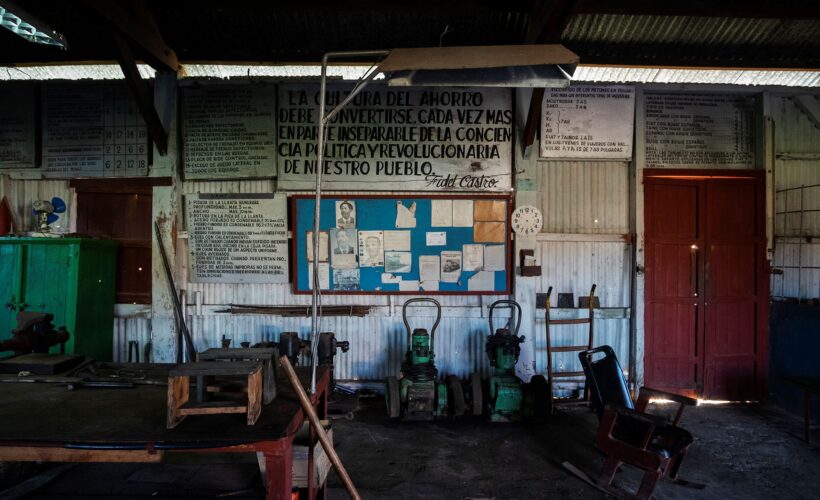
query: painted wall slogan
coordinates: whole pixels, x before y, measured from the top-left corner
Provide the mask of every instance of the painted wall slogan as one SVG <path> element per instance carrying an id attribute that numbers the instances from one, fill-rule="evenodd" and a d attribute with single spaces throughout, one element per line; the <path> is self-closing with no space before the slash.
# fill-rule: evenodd
<path id="1" fill-rule="evenodd" d="M 632 144 L 634 117 L 634 88 L 626 86 L 576 86 L 560 89 L 546 89 L 542 105 L 541 134 L 541 158 L 549 158 L 631 159 L 632 154 Z"/>
<path id="2" fill-rule="evenodd" d="M 366 89 L 335 117 L 328 129 L 326 156 L 323 168 L 324 186 L 328 189 L 466 191 L 502 191 L 511 189 L 512 117 L 511 92 L 507 89 L 399 89 L 377 84 Z M 319 92 L 316 84 L 284 84 L 279 86 L 278 128 L 277 139 L 279 186 L 284 189 L 313 189 L 316 164 L 316 128 Z M 328 108 L 334 106 L 352 89 L 350 85 L 330 85 L 328 93 Z"/>
<path id="3" fill-rule="evenodd" d="M 42 173 L 44 177 L 68 178 L 75 177 L 115 177 L 148 175 L 148 148 L 149 144 L 146 127 L 128 88 L 123 84 L 47 84 L 43 92 Z"/>
<path id="4" fill-rule="evenodd" d="M 251 85 L 216 85 L 183 88 L 182 122 L 184 175 L 186 179 L 234 178 L 275 176 L 275 91 L 273 86 Z"/>
<path id="5" fill-rule="evenodd" d="M 646 93 L 645 98 L 645 118 L 646 168 L 667 167 L 701 167 L 750 168 L 754 166 L 753 118 L 754 118 L 753 97 L 731 95 L 663 94 Z"/>
<path id="6" fill-rule="evenodd" d="M 35 88 L 31 86 L 24 86 L 12 85 L 0 87 L 0 167 L 27 168 L 35 167 L 35 105 L 34 96 Z"/>
<path id="7" fill-rule="evenodd" d="M 288 283 L 287 219 L 286 198 L 283 194 L 248 194 L 202 193 L 187 196 L 186 210 L 189 244 L 190 281 L 197 283 Z"/>

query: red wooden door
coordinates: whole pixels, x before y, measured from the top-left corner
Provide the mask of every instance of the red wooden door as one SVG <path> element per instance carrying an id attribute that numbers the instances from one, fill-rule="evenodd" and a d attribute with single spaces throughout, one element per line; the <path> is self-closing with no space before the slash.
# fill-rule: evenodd
<path id="1" fill-rule="evenodd" d="M 645 270 L 646 274 L 645 363 L 647 385 L 711 399 L 745 400 L 762 398 L 765 394 L 768 285 L 765 275 L 765 248 L 763 190 L 763 178 L 751 172 L 748 178 L 727 175 L 696 178 L 645 177 Z"/>

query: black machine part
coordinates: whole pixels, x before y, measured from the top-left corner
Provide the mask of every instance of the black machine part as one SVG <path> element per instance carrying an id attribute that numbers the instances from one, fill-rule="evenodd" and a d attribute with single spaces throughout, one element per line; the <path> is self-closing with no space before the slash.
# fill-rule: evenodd
<path id="1" fill-rule="evenodd" d="M 279 350 L 280 354 L 288 357 L 292 364 L 297 364 L 299 354 L 302 349 L 306 345 L 299 336 L 297 332 L 281 332 L 279 339 Z"/>
<path id="2" fill-rule="evenodd" d="M 430 340 L 431 358 L 434 358 L 434 343 L 435 333 L 441 319 L 442 313 L 442 309 L 440 304 L 436 299 L 421 297 L 407 300 L 404 304 L 402 310 L 402 318 L 406 328 L 408 352 L 412 346 L 412 331 L 407 316 L 407 307 L 411 304 L 425 302 L 433 304 L 437 311 L 437 314 L 435 322 L 430 332 Z"/>
<path id="3" fill-rule="evenodd" d="M 34 312 L 18 312 L 17 317 L 18 327 L 12 331 L 12 337 L 4 341 L 0 341 L 0 352 L 11 350 L 18 354 L 35 353 L 48 353 L 50 346 L 61 345 L 61 353 L 64 352 L 64 345 L 70 336 L 64 326 L 56 330 L 52 324 L 54 318 L 53 314 Z"/>
<path id="4" fill-rule="evenodd" d="M 505 354 L 512 354 L 518 360 L 520 353 L 520 344 L 525 341 L 525 337 L 518 335 L 521 323 L 522 313 L 522 309 L 518 303 L 513 300 L 506 299 L 494 302 L 489 308 L 489 313 L 490 335 L 487 340 L 486 345 L 486 351 L 491 367 L 497 367 L 497 348 L 500 346 Z M 509 322 L 506 327 L 494 330 L 493 313 L 496 307 L 504 307 L 517 310 L 517 316 L 514 333 L 509 330 Z"/>
<path id="5" fill-rule="evenodd" d="M 318 360 L 319 366 L 327 366 L 332 367 L 335 355 L 337 354 L 337 350 L 340 349 L 344 353 L 348 352 L 350 346 L 348 341 L 338 341 L 335 336 L 335 332 L 322 332 L 319 336 L 317 350 Z"/>

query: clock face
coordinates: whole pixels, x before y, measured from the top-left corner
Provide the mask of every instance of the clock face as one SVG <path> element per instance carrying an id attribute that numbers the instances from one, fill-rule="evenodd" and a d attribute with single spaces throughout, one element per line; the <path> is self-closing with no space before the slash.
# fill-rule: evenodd
<path id="1" fill-rule="evenodd" d="M 537 233 L 541 230 L 543 223 L 542 215 L 538 208 L 528 205 L 516 208 L 512 215 L 512 228 L 517 234 L 524 235 L 532 235 Z"/>

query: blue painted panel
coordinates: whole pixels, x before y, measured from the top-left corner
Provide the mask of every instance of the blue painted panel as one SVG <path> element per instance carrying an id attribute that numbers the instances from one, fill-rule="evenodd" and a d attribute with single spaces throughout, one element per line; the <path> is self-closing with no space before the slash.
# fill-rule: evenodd
<path id="1" fill-rule="evenodd" d="M 776 302 L 770 305 L 770 390 L 773 402 L 793 413 L 803 416 L 803 390 L 782 380 L 785 376 L 809 376 L 820 377 L 820 307 Z M 813 422 L 820 423 L 820 396 L 813 396 L 811 412 Z"/>
<path id="2" fill-rule="evenodd" d="M 354 200 L 356 204 L 356 231 L 379 230 L 403 230 L 395 227 L 398 201 L 407 207 L 416 202 L 416 227 L 407 230 L 411 231 L 412 268 L 410 273 L 392 273 L 406 281 L 419 279 L 419 255 L 438 255 L 445 250 L 462 251 L 462 245 L 474 243 L 472 227 L 431 227 L 432 198 L 407 198 L 397 197 L 383 198 L 323 197 L 320 210 L 320 231 L 327 231 L 336 227 L 335 202 L 341 200 Z M 296 240 L 296 257 L 297 274 L 294 283 L 295 292 L 309 292 L 309 282 L 306 234 L 313 229 L 315 199 L 311 198 L 295 198 L 295 228 L 293 235 Z M 399 284 L 383 284 L 380 279 L 385 267 L 365 267 L 360 269 L 360 293 L 376 292 L 399 293 Z M 462 272 L 458 283 L 440 283 L 440 292 L 451 293 L 468 292 L 468 279 L 477 272 Z M 507 271 L 495 271 L 493 290 L 483 293 L 494 294 L 507 292 Z M 447 232 L 446 245 L 429 247 L 425 244 L 427 231 Z M 322 293 L 333 292 L 335 286 L 332 269 L 330 275 L 330 289 Z M 505 235 L 510 230 L 505 221 Z M 439 292 L 425 292 L 433 295 Z M 420 291 L 412 294 L 425 294 Z"/>

